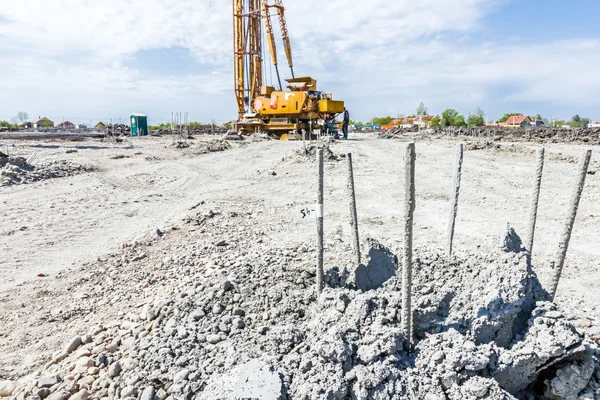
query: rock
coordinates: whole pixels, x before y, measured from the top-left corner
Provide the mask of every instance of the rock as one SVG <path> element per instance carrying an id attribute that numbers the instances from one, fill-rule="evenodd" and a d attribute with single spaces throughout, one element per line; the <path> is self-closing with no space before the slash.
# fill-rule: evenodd
<path id="1" fill-rule="evenodd" d="M 94 347 L 91 352 L 94 356 L 95 355 L 102 353 L 106 351 L 106 347 L 104 344 L 100 344 L 100 345 Z"/>
<path id="2" fill-rule="evenodd" d="M 143 320 L 148 321 L 152 321 L 157 318 L 157 314 L 153 310 L 152 306 L 147 304 L 143 308 L 141 313 L 140 314 L 140 319 Z"/>
<path id="3" fill-rule="evenodd" d="M 109 366 L 108 371 L 109 376 L 112 378 L 117 376 L 121 373 L 122 369 L 121 364 L 118 362 L 120 361 L 117 361 L 115 362 Z"/>
<path id="4" fill-rule="evenodd" d="M 241 318 L 237 317 L 233 319 L 232 324 L 232 328 L 235 329 L 242 329 L 245 327 L 245 323 L 244 322 Z"/>
<path id="5" fill-rule="evenodd" d="M 216 344 L 222 341 L 221 336 L 217 334 L 211 334 L 206 337 L 206 339 L 207 341 L 212 344 Z"/>
<path id="6" fill-rule="evenodd" d="M 121 391 L 121 398 L 127 398 L 135 395 L 135 388 L 131 386 L 125 386 Z"/>
<path id="7" fill-rule="evenodd" d="M 66 400 L 70 398 L 71 397 L 71 393 L 65 390 L 58 390 L 47 397 L 47 400 Z"/>
<path id="8" fill-rule="evenodd" d="M 90 389 L 95 380 L 95 377 L 93 376 L 86 376 L 88 377 L 84 377 L 77 381 L 77 383 L 79 387 L 79 389 Z"/>
<path id="9" fill-rule="evenodd" d="M 84 357 L 88 357 L 92 355 L 91 351 L 87 348 L 83 347 L 79 349 L 78 349 L 74 356 L 77 358 Z"/>
<path id="10" fill-rule="evenodd" d="M 224 292 L 226 292 L 230 290 L 233 286 L 231 282 L 228 280 L 227 280 L 223 282 L 222 288 Z"/>
<path id="11" fill-rule="evenodd" d="M 219 314 L 223 312 L 223 306 L 222 308 L 221 304 L 218 303 L 213 306 L 212 311 L 213 314 Z"/>
<path id="12" fill-rule="evenodd" d="M 187 381 L 190 371 L 187 369 L 183 369 L 174 376 L 173 381 L 175 383 L 180 383 L 183 381 Z"/>
<path id="13" fill-rule="evenodd" d="M 167 398 L 167 394 L 165 390 L 161 388 L 157 391 L 156 392 L 156 398 L 159 400 L 165 400 Z"/>
<path id="14" fill-rule="evenodd" d="M 114 353 L 118 351 L 119 347 L 117 343 L 111 343 L 106 346 L 106 351 L 110 353 Z"/>
<path id="15" fill-rule="evenodd" d="M 257 360 L 252 360 L 245 364 L 236 366 L 228 373 L 222 375 L 216 374 L 208 381 L 207 386 L 203 392 L 199 394 L 199 400 L 210 400 L 220 398 L 246 398 L 269 399 L 277 399 L 282 397 L 282 382 L 277 372 L 271 369 L 268 365 L 261 361 Z"/>
<path id="16" fill-rule="evenodd" d="M 57 384 L 62 382 L 62 379 L 57 375 L 45 375 L 47 376 L 40 377 L 37 381 L 36 387 L 40 388 L 49 388 Z"/>
<path id="17" fill-rule="evenodd" d="M 145 388 L 141 395 L 139 400 L 154 400 L 155 392 L 155 390 L 153 386 L 149 386 Z"/>
<path id="18" fill-rule="evenodd" d="M 4 381 L 0 381 L 0 397 L 7 397 L 11 396 L 16 389 L 17 387 L 16 383 L 12 381 L 8 380 L 2 380 Z"/>
<path id="19" fill-rule="evenodd" d="M 50 389 L 46 388 L 42 388 L 37 391 L 37 395 L 41 398 L 39 399 L 44 399 L 46 398 L 52 393 Z"/>
<path id="20" fill-rule="evenodd" d="M 243 317 L 245 315 L 245 311 L 243 309 L 239 308 L 235 308 L 232 315 L 239 316 Z"/>
<path id="21" fill-rule="evenodd" d="M 88 399 L 90 395 L 88 391 L 84 389 L 81 390 L 70 397 L 70 400 L 86 400 Z"/>
<path id="22" fill-rule="evenodd" d="M 197 310 L 195 310 L 190 316 L 193 321 L 198 321 L 205 316 L 205 314 L 203 310 L 199 309 Z"/>
<path id="23" fill-rule="evenodd" d="M 93 360 L 89 357 L 81 357 L 76 361 L 75 366 L 74 372 L 82 373 L 87 371 L 90 368 L 95 366 L 95 364 Z"/>
<path id="24" fill-rule="evenodd" d="M 70 340 L 65 346 L 63 350 L 63 352 L 69 354 L 76 350 L 82 343 L 82 341 L 81 336 L 76 336 Z"/>

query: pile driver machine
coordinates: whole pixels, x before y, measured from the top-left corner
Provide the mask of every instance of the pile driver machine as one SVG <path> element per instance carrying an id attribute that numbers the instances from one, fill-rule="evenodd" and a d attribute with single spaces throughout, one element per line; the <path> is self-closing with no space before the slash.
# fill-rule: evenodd
<path id="1" fill-rule="evenodd" d="M 310 137 L 317 131 L 322 131 L 325 123 L 344 111 L 344 101 L 334 100 L 331 93 L 327 93 L 318 89 L 316 80 L 308 76 L 295 77 L 290 39 L 288 33 L 284 7 L 281 0 L 275 0 L 272 4 L 267 0 L 233 0 L 234 84 L 239 117 L 233 124 L 233 128 L 243 135 L 261 131 L 281 140 L 298 139 L 303 131 Z M 277 56 L 277 51 L 271 16 L 273 9 L 278 17 L 286 56 L 292 77 L 284 80 L 287 84 L 284 90 L 281 80 Z M 263 66 L 263 41 L 266 37 L 277 80 L 270 86 L 264 85 L 266 78 L 266 70 Z M 276 83 L 278 87 L 272 85 Z"/>

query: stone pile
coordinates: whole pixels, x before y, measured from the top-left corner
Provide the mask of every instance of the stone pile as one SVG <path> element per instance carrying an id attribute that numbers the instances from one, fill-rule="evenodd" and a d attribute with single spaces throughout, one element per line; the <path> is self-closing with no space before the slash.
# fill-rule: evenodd
<path id="1" fill-rule="evenodd" d="M 112 136 L 128 136 L 130 135 L 131 129 L 129 125 L 121 124 L 108 124 L 104 129 L 107 135 Z"/>
<path id="2" fill-rule="evenodd" d="M 135 307 L 123 310 L 119 319 L 95 325 L 68 341 L 33 379 L 0 384 L 17 399 L 81 400 L 92 399 L 231 399 L 235 398 L 344 399 L 513 399 L 536 395 L 551 399 L 600 399 L 599 350 L 585 345 L 584 336 L 573 327 L 558 307 L 550 302 L 532 270 L 527 253 L 463 254 L 449 262 L 430 250 L 417 251 L 414 261 L 414 337 L 411 342 L 400 330 L 401 303 L 398 280 L 393 272 L 401 268 L 394 253 L 371 239 L 366 264 L 353 268 L 342 254 L 336 256 L 326 275 L 327 287 L 319 299 L 315 298 L 315 250 L 310 244 L 277 249 L 256 222 L 256 212 L 219 212 L 205 209 L 189 219 L 179 234 L 188 240 L 168 245 L 170 234 L 144 238 L 102 263 L 97 281 L 117 284 L 110 297 L 123 299 L 140 291 L 145 299 Z M 124 294 L 117 289 L 120 274 L 135 288 Z M 153 243 L 159 240 L 168 244 L 155 251 Z M 97 307 L 98 299 L 88 298 L 89 307 Z M 335 251 L 345 251 L 347 247 L 338 245 Z"/>
<path id="3" fill-rule="evenodd" d="M 426 131 L 433 135 L 479 137 L 495 141 L 520 141 L 546 143 L 584 143 L 594 145 L 600 144 L 600 128 L 571 128 L 573 129 L 535 127 L 525 128 L 489 127 L 466 128 L 456 127 L 450 127 L 448 128 L 432 128 Z"/>
<path id="4" fill-rule="evenodd" d="M 333 151 L 328 144 L 325 145 L 307 144 L 306 151 L 301 147 L 291 152 L 287 155 L 283 157 L 282 161 L 285 162 L 299 163 L 310 162 L 316 162 L 316 157 L 318 148 L 322 147 L 324 151 L 323 157 L 325 162 L 334 162 L 338 161 L 346 156 L 345 154 L 339 154 Z"/>
<path id="5" fill-rule="evenodd" d="M 60 160 L 52 161 L 35 165 L 28 164 L 26 159 L 22 157 L 0 157 L 0 186 L 6 186 L 31 183 L 43 180 L 49 179 L 66 177 L 88 172 L 96 171 L 95 167 L 77 164 L 66 160 Z"/>

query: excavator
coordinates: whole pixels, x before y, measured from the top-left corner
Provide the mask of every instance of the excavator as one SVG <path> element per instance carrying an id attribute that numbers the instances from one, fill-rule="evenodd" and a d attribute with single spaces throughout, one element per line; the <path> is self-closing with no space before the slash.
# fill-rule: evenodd
<path id="1" fill-rule="evenodd" d="M 267 0 L 233 0 L 234 84 L 239 118 L 231 125 L 240 135 L 247 135 L 262 131 L 272 137 L 282 140 L 299 140 L 302 134 L 309 138 L 315 137 L 316 132 L 325 132 L 338 114 L 344 112 L 344 101 L 334 100 L 331 93 L 327 93 L 318 89 L 316 80 L 308 76 L 295 77 L 291 46 L 282 0 L 276 0 L 272 3 Z M 281 79 L 271 13 L 278 16 L 284 50 L 292 78 L 285 79 L 286 85 L 284 89 Z M 277 81 L 265 86 L 267 75 L 263 63 L 263 43 L 266 38 Z"/>

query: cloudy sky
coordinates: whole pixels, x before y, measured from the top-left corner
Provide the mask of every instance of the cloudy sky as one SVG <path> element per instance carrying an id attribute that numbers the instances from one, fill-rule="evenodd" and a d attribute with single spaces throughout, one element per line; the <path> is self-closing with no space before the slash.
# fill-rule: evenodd
<path id="1" fill-rule="evenodd" d="M 434 113 L 452 107 L 466 114 L 480 106 L 491 120 L 511 111 L 565 119 L 577 114 L 600 120 L 600 31 L 597 26 L 600 4 L 599 0 L 368 0 L 285 0 L 297 74 L 318 78 L 320 88 L 345 101 L 353 118 L 365 121 L 376 115 L 413 114 L 421 100 Z M 47 116 L 56 121 L 88 122 L 102 120 L 125 121 L 131 112 L 147 113 L 152 124 L 170 119 L 171 111 L 188 111 L 191 120 L 224 122 L 236 116 L 232 73 L 231 0 L 0 0 L 0 119 L 9 119 L 22 109 L 32 117 Z M 280 50 L 281 65 L 286 65 Z"/>

